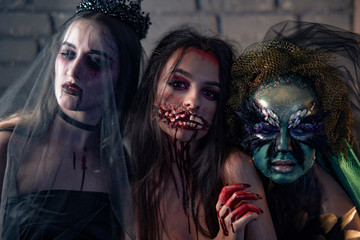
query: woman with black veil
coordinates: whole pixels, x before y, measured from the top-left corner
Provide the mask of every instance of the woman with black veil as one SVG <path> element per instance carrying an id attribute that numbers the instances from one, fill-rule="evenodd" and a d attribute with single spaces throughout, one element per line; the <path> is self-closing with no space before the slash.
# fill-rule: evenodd
<path id="1" fill-rule="evenodd" d="M 228 118 L 234 138 L 251 156 L 262 178 L 270 211 L 278 239 L 358 239 L 360 227 L 359 209 L 360 205 L 360 165 L 358 157 L 360 94 L 359 90 L 360 50 L 360 35 L 324 24 L 288 21 L 277 24 L 269 30 L 263 42 L 250 45 L 235 62 L 232 68 L 234 83 L 228 106 Z"/>
<path id="2" fill-rule="evenodd" d="M 30 68 L 14 85 L 10 87 L 0 100 L 1 108 L 0 155 L 2 189 L 0 217 L 0 225 L 1 239 L 114 239 L 135 238 L 132 206 L 125 154 L 122 147 L 122 136 L 128 111 L 137 87 L 142 51 L 140 40 L 145 37 L 149 24 L 149 18 L 141 12 L 140 1 L 90 1 L 80 3 L 76 14 L 67 21 L 56 33 L 49 44 L 43 49 Z"/>

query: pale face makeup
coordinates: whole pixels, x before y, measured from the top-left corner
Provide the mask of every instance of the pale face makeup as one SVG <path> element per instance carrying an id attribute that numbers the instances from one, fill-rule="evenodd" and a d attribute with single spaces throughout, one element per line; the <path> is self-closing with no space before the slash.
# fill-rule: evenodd
<path id="1" fill-rule="evenodd" d="M 317 101 L 312 91 L 306 86 L 299 83 L 291 82 L 287 83 L 275 80 L 259 88 L 253 95 L 252 99 L 263 120 L 251 127 L 255 137 L 264 143 L 254 149 L 253 156 L 256 167 L 267 177 L 277 183 L 283 184 L 293 182 L 305 174 L 312 167 L 315 157 L 315 149 L 307 144 L 308 140 L 316 135 L 316 131 L 320 131 L 322 124 L 313 119 L 318 109 Z"/>
<path id="2" fill-rule="evenodd" d="M 185 53 L 179 64 L 178 61 L 182 50 L 177 50 L 170 58 L 160 74 L 155 102 L 155 107 L 158 107 L 158 117 L 161 130 L 173 138 L 182 141 L 198 140 L 205 136 L 210 128 L 216 111 L 218 98 L 220 94 L 219 68 L 217 59 L 213 54 L 194 48 L 190 48 Z"/>
<path id="3" fill-rule="evenodd" d="M 74 118 L 81 112 L 88 113 L 89 118 L 98 120 L 104 108 L 105 99 L 110 97 L 119 74 L 118 66 L 119 62 L 117 47 L 108 29 L 93 20 L 82 19 L 71 24 L 65 35 L 55 62 L 55 93 L 58 104 L 64 112 Z"/>

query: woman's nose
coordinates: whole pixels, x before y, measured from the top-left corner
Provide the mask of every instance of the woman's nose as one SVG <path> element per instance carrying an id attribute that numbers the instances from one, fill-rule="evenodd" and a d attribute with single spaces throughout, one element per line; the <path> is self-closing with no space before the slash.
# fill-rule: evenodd
<path id="1" fill-rule="evenodd" d="M 199 95 L 196 90 L 192 90 L 187 93 L 183 102 L 184 107 L 185 107 L 191 110 L 192 109 L 198 109 L 200 106 L 200 102 Z"/>
<path id="2" fill-rule="evenodd" d="M 292 148 L 290 138 L 288 134 L 287 128 L 285 127 L 280 130 L 280 133 L 276 141 L 277 152 L 278 151 L 284 153 L 291 152 L 292 150 Z"/>
<path id="3" fill-rule="evenodd" d="M 71 62 L 73 63 L 69 66 L 68 73 L 72 78 L 76 79 L 81 80 L 82 74 L 83 74 L 85 70 L 83 66 L 84 64 L 84 63 L 83 59 L 79 56 L 78 56 Z"/>

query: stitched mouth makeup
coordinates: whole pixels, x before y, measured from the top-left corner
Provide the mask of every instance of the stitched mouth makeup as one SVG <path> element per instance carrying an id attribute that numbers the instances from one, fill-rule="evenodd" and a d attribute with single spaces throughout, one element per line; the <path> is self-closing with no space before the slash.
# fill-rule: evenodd
<path id="1" fill-rule="evenodd" d="M 186 110 L 173 108 L 167 109 L 165 107 L 161 106 L 158 110 L 158 116 L 161 121 L 165 122 L 170 126 L 173 128 L 181 128 L 187 130 L 208 130 L 210 126 L 210 125 L 205 119 L 200 116 L 193 114 Z"/>
<path id="2" fill-rule="evenodd" d="M 79 96 L 81 97 L 83 93 L 83 91 L 79 86 L 74 83 L 67 82 L 67 83 L 62 84 L 61 88 L 63 92 L 69 95 L 75 96 Z"/>

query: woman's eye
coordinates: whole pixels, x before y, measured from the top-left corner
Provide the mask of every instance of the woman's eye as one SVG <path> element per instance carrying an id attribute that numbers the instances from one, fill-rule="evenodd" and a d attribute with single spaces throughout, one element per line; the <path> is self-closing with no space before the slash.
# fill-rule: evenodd
<path id="1" fill-rule="evenodd" d="M 72 60 L 76 57 L 76 53 L 74 51 L 70 50 L 64 50 L 60 52 L 61 55 L 63 59 L 68 60 Z"/>
<path id="2" fill-rule="evenodd" d="M 95 70 L 108 69 L 110 65 L 108 60 L 97 56 L 89 56 L 85 59 L 87 59 L 87 64 L 88 62 L 89 67 Z"/>
<path id="3" fill-rule="evenodd" d="M 303 123 L 305 124 L 300 124 L 293 128 L 290 128 L 290 134 L 295 138 L 306 138 L 311 137 L 314 131 L 314 125 L 309 123 Z"/>
<path id="4" fill-rule="evenodd" d="M 255 133 L 257 137 L 261 138 L 262 139 L 268 139 L 273 137 L 279 133 L 280 131 L 280 129 L 278 127 L 271 125 L 267 123 L 264 123 L 260 122 L 262 123 L 258 123 L 253 126 L 253 133 Z"/>
<path id="5" fill-rule="evenodd" d="M 218 100 L 219 94 L 219 92 L 212 90 L 203 90 L 202 93 L 203 96 L 209 100 L 214 101 Z"/>
<path id="6" fill-rule="evenodd" d="M 168 81 L 168 85 L 177 90 L 187 89 L 188 87 L 186 83 L 182 81 L 174 80 L 169 82 Z"/>
<path id="7" fill-rule="evenodd" d="M 277 134 L 279 131 L 277 129 L 269 128 L 265 128 L 263 129 L 258 133 L 262 133 L 260 134 L 271 136 Z"/>

